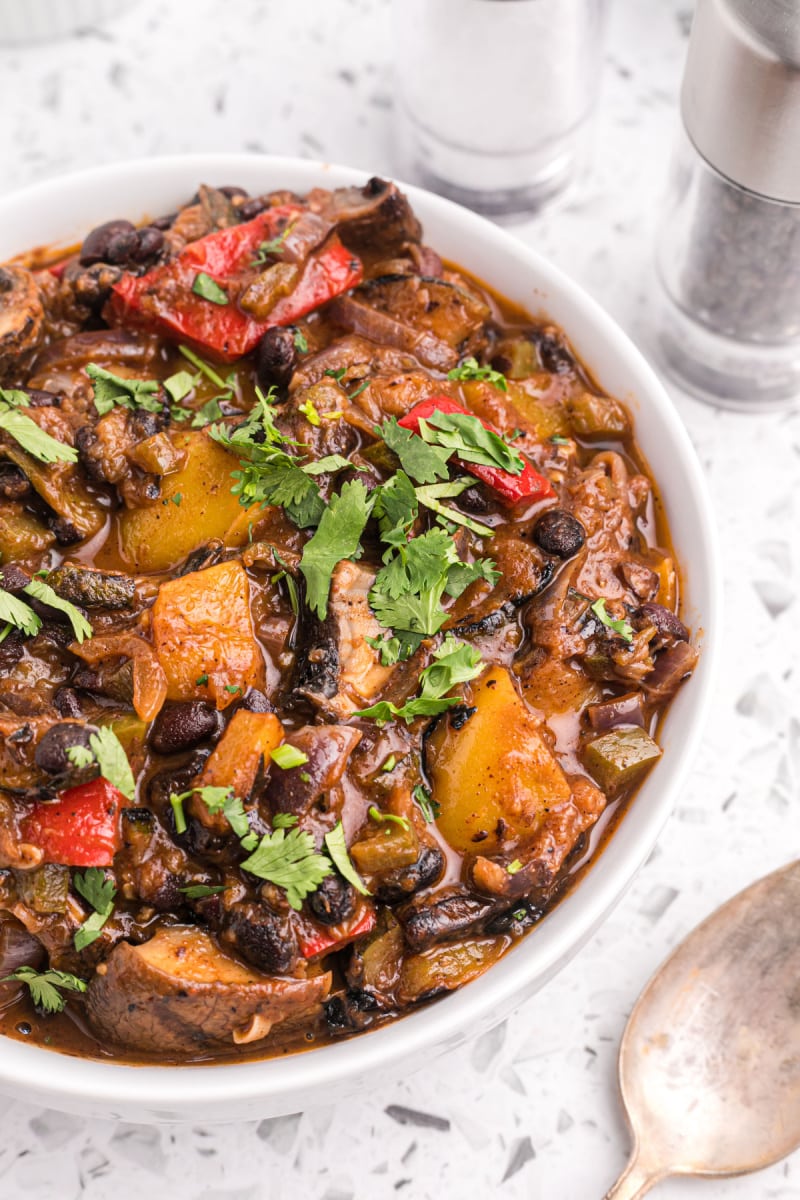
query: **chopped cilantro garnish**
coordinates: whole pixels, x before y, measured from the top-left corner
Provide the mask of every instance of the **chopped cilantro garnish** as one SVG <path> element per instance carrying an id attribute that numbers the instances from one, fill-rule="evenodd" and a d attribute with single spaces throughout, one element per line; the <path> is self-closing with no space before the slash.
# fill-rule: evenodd
<path id="1" fill-rule="evenodd" d="M 426 821 L 431 824 L 438 817 L 440 810 L 440 806 L 438 802 L 433 799 L 430 792 L 423 785 L 418 785 L 413 788 L 412 794 L 413 798 L 419 806 L 422 811 Z"/>
<path id="2" fill-rule="evenodd" d="M 332 572 L 340 561 L 356 556 L 360 549 L 360 540 L 372 508 L 373 501 L 364 485 L 358 479 L 344 484 L 339 494 L 335 494 L 321 516 L 316 532 L 305 545 L 299 568 L 306 581 L 306 599 L 310 608 L 323 620 L 327 615 L 328 597 Z"/>
<path id="3" fill-rule="evenodd" d="M 613 619 L 606 609 L 606 601 L 603 597 L 591 603 L 591 610 L 601 623 L 617 633 L 627 643 L 632 643 L 634 634 L 632 626 L 626 621 L 622 619 Z"/>
<path id="4" fill-rule="evenodd" d="M 348 854 L 342 822 L 340 820 L 333 830 L 325 834 L 325 845 L 331 860 L 341 875 L 361 894 L 365 896 L 370 895 L 369 891 L 354 866 Z"/>
<path id="5" fill-rule="evenodd" d="M 126 752 L 114 731 L 109 726 L 101 726 L 97 732 L 90 735 L 88 748 L 81 745 L 74 745 L 67 748 L 67 756 L 72 764 L 79 768 L 88 766 L 91 762 L 96 761 L 102 776 L 129 800 L 133 800 L 135 793 L 135 781 Z"/>
<path id="6" fill-rule="evenodd" d="M 430 445 L 420 437 L 399 425 L 395 418 L 388 418 L 379 426 L 375 427 L 374 431 L 399 458 L 403 469 L 407 476 L 421 484 L 433 483 L 437 480 L 446 480 L 448 476 L 447 462 L 452 452 L 450 449 Z"/>
<path id="7" fill-rule="evenodd" d="M 78 457 L 77 450 L 73 447 L 60 442 L 45 431 L 32 419 L 19 409 L 29 407 L 29 400 L 26 393 L 16 389 L 0 389 L 0 429 L 16 441 L 22 450 L 38 460 L 48 464 L 56 462 L 76 462 Z"/>
<path id="8" fill-rule="evenodd" d="M 299 329 L 295 330 L 293 341 L 295 349 L 300 353 L 307 353 L 308 349 L 308 342 L 302 330 Z"/>
<path id="9" fill-rule="evenodd" d="M 327 857 L 316 851 L 311 833 L 294 828 L 288 831 L 283 827 L 278 827 L 271 834 L 263 835 L 253 853 L 240 864 L 242 870 L 285 889 L 288 902 L 293 909 L 299 911 L 306 896 L 317 889 L 323 878 L 331 873 L 332 867 Z"/>
<path id="10" fill-rule="evenodd" d="M 441 646 L 433 652 L 434 661 L 420 673 L 420 693 L 400 707 L 389 701 L 381 701 L 366 709 L 357 711 L 354 715 L 364 718 L 372 718 L 380 725 L 398 716 L 409 723 L 419 716 L 437 715 L 459 703 L 459 697 L 446 695 L 457 684 L 470 681 L 482 671 L 483 665 L 479 652 L 467 643 L 457 641 L 452 634 L 448 634 Z"/>
<path id="11" fill-rule="evenodd" d="M 470 414 L 436 410 L 428 417 L 419 419 L 419 436 L 429 444 L 447 448 L 464 462 L 500 468 L 514 475 L 520 474 L 525 467 L 524 459 L 497 434 L 484 426 L 480 419 Z"/>
<path id="12" fill-rule="evenodd" d="M 27 987 L 35 1007 L 46 1013 L 59 1013 L 65 1008 L 66 998 L 61 994 L 61 990 L 85 992 L 87 988 L 86 982 L 72 974 L 52 969 L 41 972 L 30 966 L 21 966 L 12 973 L 0 980 L 0 983 L 5 982 L 19 981 Z"/>
<path id="13" fill-rule="evenodd" d="M 195 680 L 196 686 L 206 686 L 209 681 L 209 677 L 207 673 L 203 673 Z"/>
<path id="14" fill-rule="evenodd" d="M 220 306 L 226 306 L 229 302 L 228 294 L 211 276 L 204 272 L 199 272 L 195 277 L 191 290 L 195 294 L 208 301 Z"/>
<path id="15" fill-rule="evenodd" d="M 516 859 L 509 863 L 506 869 L 508 874 L 513 876 L 521 870 L 523 865 L 519 859 Z"/>
<path id="16" fill-rule="evenodd" d="M 226 890 L 226 885 L 214 885 L 196 884 L 183 887 L 178 889 L 187 899 L 192 900 L 199 899 L 222 893 Z"/>
<path id="17" fill-rule="evenodd" d="M 76 873 L 73 878 L 73 887 L 90 904 L 94 911 L 83 923 L 74 934 L 74 943 L 76 950 L 81 951 L 99 937 L 103 927 L 113 911 L 116 888 L 112 879 L 107 878 L 103 869 L 92 867 L 82 873 Z"/>
<path id="18" fill-rule="evenodd" d="M 97 411 L 103 416 L 108 413 L 117 405 L 131 410 L 142 409 L 152 412 L 158 412 L 163 408 L 157 394 L 160 386 L 157 380 L 140 380 L 121 377 L 90 362 L 85 369 L 93 384 L 94 400 Z"/>
<path id="19" fill-rule="evenodd" d="M 163 387 L 175 404 L 179 404 L 193 389 L 196 381 L 194 376 L 185 370 L 180 370 L 163 381 Z"/>
<path id="20" fill-rule="evenodd" d="M 452 381 L 463 381 L 476 380 L 489 382 L 500 390 L 505 392 L 509 391 L 506 377 L 500 372 L 488 366 L 481 366 L 474 357 L 468 357 L 456 368 L 449 372 L 447 378 Z"/>

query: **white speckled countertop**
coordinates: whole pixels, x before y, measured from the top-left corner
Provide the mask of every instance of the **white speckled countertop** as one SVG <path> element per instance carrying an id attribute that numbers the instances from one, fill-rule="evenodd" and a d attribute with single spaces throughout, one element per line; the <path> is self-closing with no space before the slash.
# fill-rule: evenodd
<path id="1" fill-rule="evenodd" d="M 617 1045 L 630 1007 L 652 970 L 693 925 L 736 890 L 797 854 L 800 759 L 797 528 L 800 421 L 799 415 L 737 416 L 674 395 L 707 472 L 722 536 L 727 610 L 723 659 L 712 718 L 693 775 L 655 852 L 620 906 L 574 963 L 512 1018 L 468 1048 L 415 1076 L 346 1104 L 281 1118 L 233 1127 L 152 1127 L 89 1121 L 0 1099 L 0 1196 L 5 1200 L 136 1200 L 148 1193 L 179 1200 L 352 1200 L 562 1197 L 566 1200 L 599 1200 L 624 1162 L 629 1144 L 614 1084 Z M 107 28 L 87 28 L 69 42 L 1 51 L 0 191 L 101 161 L 190 150 L 258 150 L 328 158 L 376 171 L 390 171 L 392 89 L 387 63 L 386 3 L 381 0 L 193 0 L 192 5 L 144 0 Z M 596 114 L 594 164 L 588 177 L 544 217 L 519 228 L 519 234 L 580 280 L 638 341 L 646 318 L 651 234 L 675 120 L 675 103 L 691 8 L 689 0 L 616 0 L 609 29 L 602 99 Z M 796 1157 L 757 1176 L 729 1181 L 666 1182 L 656 1193 L 665 1200 L 703 1196 L 729 1200 L 800 1200 L 800 1159 Z"/>

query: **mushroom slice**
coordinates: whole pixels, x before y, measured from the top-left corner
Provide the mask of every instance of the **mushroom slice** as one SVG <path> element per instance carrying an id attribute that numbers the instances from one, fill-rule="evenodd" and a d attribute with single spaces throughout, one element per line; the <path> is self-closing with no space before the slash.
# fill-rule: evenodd
<path id="1" fill-rule="evenodd" d="M 18 368 L 20 356 L 33 352 L 41 342 L 44 329 L 44 312 L 38 288 L 31 272 L 21 267 L 1 266 L 0 271 L 0 379 L 4 373 L 5 368 Z"/>
<path id="2" fill-rule="evenodd" d="M 101 1036 L 132 1049 L 159 1054 L 184 1054 L 251 1038 L 255 1030 L 265 1031 L 288 1017 L 306 1013 L 326 998 L 332 981 L 329 973 L 302 979 L 263 976 L 221 951 L 209 935 L 195 926 L 171 926 L 160 929 L 149 941 L 137 946 L 124 942 L 117 945 L 91 981 L 87 995 L 87 1013 L 94 1028 Z"/>

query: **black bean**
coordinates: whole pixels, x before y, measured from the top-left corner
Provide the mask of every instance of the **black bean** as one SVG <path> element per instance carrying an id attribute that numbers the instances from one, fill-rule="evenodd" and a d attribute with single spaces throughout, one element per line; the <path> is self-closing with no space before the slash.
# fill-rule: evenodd
<path id="1" fill-rule="evenodd" d="M 266 209 L 269 202 L 267 198 L 255 197 L 245 201 L 237 208 L 237 212 L 243 221 L 249 221 Z"/>
<path id="2" fill-rule="evenodd" d="M 60 774 L 70 770 L 74 765 L 68 756 L 67 751 L 70 747 L 77 746 L 89 748 L 91 734 L 97 733 L 97 727 L 66 722 L 53 725 L 43 736 L 37 744 L 34 755 L 35 764 L 41 769 L 52 775 Z"/>
<path id="3" fill-rule="evenodd" d="M 353 887 L 339 875 L 332 873 L 324 878 L 315 892 L 310 895 L 308 904 L 315 918 L 324 925 L 336 925 L 347 919 L 353 914 L 355 907 L 355 892 Z"/>
<path id="4" fill-rule="evenodd" d="M 54 705 L 60 716 L 82 719 L 84 714 L 78 694 L 74 688 L 64 686 L 57 689 L 53 698 Z"/>
<path id="5" fill-rule="evenodd" d="M 291 328 L 275 327 L 266 331 L 257 345 L 255 358 L 258 383 L 267 392 L 272 385 L 281 388 L 288 386 L 295 368 L 297 353 L 294 341 L 294 333 Z"/>
<path id="6" fill-rule="evenodd" d="M 5 590 L 13 594 L 18 595 L 31 581 L 31 576 L 26 570 L 14 563 L 9 563 L 0 568 L 0 585 Z"/>
<path id="7" fill-rule="evenodd" d="M 170 754 L 189 749 L 201 742 L 218 734 L 220 727 L 220 716 L 216 709 L 205 701 L 191 701 L 167 704 L 161 709 L 154 721 L 150 736 L 150 744 L 157 753 Z"/>
<path id="8" fill-rule="evenodd" d="M 122 264 L 127 262 L 137 243 L 137 232 L 133 224 L 127 220 L 112 220 L 96 227 L 87 235 L 81 247 L 80 256 L 81 265 L 88 266 L 98 263 Z"/>
<path id="9" fill-rule="evenodd" d="M 246 694 L 239 707 L 255 713 L 266 713 L 276 711 L 264 692 L 256 688 L 250 688 Z"/>
<path id="10" fill-rule="evenodd" d="M 237 197 L 245 199 L 249 198 L 248 192 L 244 189 L 235 185 L 225 185 L 217 189 L 230 199 Z"/>
<path id="11" fill-rule="evenodd" d="M 252 965 L 269 974 L 285 974 L 291 970 L 297 959 L 296 943 L 289 920 L 265 905 L 239 901 L 230 908 L 225 940 L 231 940 L 240 952 Z"/>
<path id="12" fill-rule="evenodd" d="M 571 373 L 576 369 L 574 360 L 568 351 L 554 336 L 545 335 L 537 339 L 539 356 L 543 367 L 548 372 L 560 375 Z"/>
<path id="13" fill-rule="evenodd" d="M 129 255 L 131 261 L 138 264 L 144 264 L 155 258 L 162 251 L 164 244 L 164 236 L 162 231 L 154 225 L 148 225 L 137 230 L 135 243 Z"/>
<path id="14" fill-rule="evenodd" d="M 23 390 L 27 396 L 31 407 L 60 407 L 61 403 L 61 396 L 56 393 L 42 389 L 37 389 L 25 387 Z"/>
<path id="15" fill-rule="evenodd" d="M 11 629 L 0 643 L 0 671 L 8 671 L 23 657 L 25 644 L 25 640 L 20 630 L 16 629 Z"/>
<path id="16" fill-rule="evenodd" d="M 31 494 L 33 490 L 29 481 L 20 468 L 11 463 L 0 463 L 0 497 L 6 500 L 17 500 L 25 498 Z"/>
<path id="17" fill-rule="evenodd" d="M 349 1032 L 364 1029 L 371 1021 L 370 1013 L 374 1013 L 379 1007 L 377 999 L 369 992 L 358 989 L 350 989 L 346 992 L 336 993 L 323 1003 L 323 1008 L 326 1022 L 331 1033 Z"/>
<path id="18" fill-rule="evenodd" d="M 67 546 L 75 544 L 80 541 L 84 536 L 68 518 L 55 514 L 47 518 L 47 522 L 50 529 L 55 536 L 59 545 Z"/>
<path id="19" fill-rule="evenodd" d="M 561 509 L 554 508 L 548 510 L 540 517 L 535 526 L 533 536 L 537 545 L 547 553 L 565 560 L 574 557 L 585 544 L 585 531 L 581 523 L 572 515 Z"/>
<path id="20" fill-rule="evenodd" d="M 649 623 L 656 627 L 658 633 L 671 640 L 684 641 L 689 641 L 690 636 L 689 631 L 680 619 L 671 611 L 663 606 L 656 603 L 645 603 L 638 609 L 638 614 L 646 618 Z"/>
<path id="21" fill-rule="evenodd" d="M 159 217 L 150 222 L 151 227 L 164 231 L 168 230 L 172 225 L 178 215 L 177 211 L 169 214 Z"/>

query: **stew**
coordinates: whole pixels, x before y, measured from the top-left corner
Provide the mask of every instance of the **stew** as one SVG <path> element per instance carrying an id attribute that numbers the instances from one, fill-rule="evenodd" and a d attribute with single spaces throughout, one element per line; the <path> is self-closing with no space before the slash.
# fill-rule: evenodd
<path id="1" fill-rule="evenodd" d="M 630 413 L 593 383 L 559 328 L 521 312 L 427 246 L 406 197 L 392 184 L 373 178 L 362 188 L 250 196 L 238 187 L 202 187 L 179 211 L 141 226 L 110 220 L 58 258 L 34 256 L 0 266 L 0 1031 L 73 1053 L 166 1063 L 268 1056 L 375 1027 L 474 980 L 538 922 L 578 874 L 659 756 L 658 721 L 698 657 L 679 614 L 679 576 L 655 490 L 635 443 Z"/>

